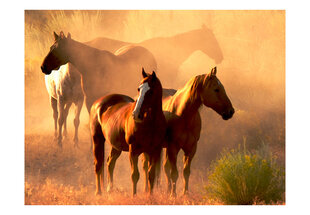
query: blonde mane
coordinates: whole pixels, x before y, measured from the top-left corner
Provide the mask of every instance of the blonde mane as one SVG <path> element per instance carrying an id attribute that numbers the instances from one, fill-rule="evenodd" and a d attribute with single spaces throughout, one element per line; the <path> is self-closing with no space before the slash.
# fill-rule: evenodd
<path id="1" fill-rule="evenodd" d="M 163 109 L 167 111 L 172 112 L 179 116 L 180 116 L 191 106 L 196 102 L 201 103 L 201 101 L 199 101 L 200 96 L 199 98 L 200 93 L 204 80 L 207 75 L 208 74 L 204 74 L 202 75 L 198 75 L 192 78 L 186 83 L 184 87 L 180 88 L 174 95 L 169 98 L 170 101 L 165 103 Z"/>

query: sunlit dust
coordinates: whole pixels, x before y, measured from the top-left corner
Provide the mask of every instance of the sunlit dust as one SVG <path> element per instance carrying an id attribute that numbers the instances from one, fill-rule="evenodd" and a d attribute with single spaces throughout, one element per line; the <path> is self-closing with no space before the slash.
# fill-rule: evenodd
<path id="1" fill-rule="evenodd" d="M 281 167 L 285 168 L 285 11 L 278 10 L 240 11 L 181 11 L 146 11 L 71 11 L 25 10 L 25 204 L 36 205 L 47 204 L 51 205 L 66 204 L 141 205 L 207 205 L 222 204 L 222 202 L 212 199 L 205 192 L 210 164 L 218 158 L 224 149 L 232 149 L 245 142 L 249 150 L 259 150 L 262 144 L 268 145 Z M 164 170 L 160 172 L 160 185 L 156 186 L 153 198 L 144 193 L 144 175 L 141 162 L 139 162 L 140 178 L 138 184 L 137 197 L 131 198 L 131 171 L 127 152 L 123 152 L 116 164 L 114 176 L 114 190 L 111 194 L 104 191 L 101 197 L 95 196 L 95 176 L 89 129 L 89 116 L 85 105 L 83 106 L 80 118 L 79 139 L 79 148 L 74 148 L 74 110 L 70 109 L 67 121 L 68 135 L 63 142 L 63 149 L 59 148 L 54 140 L 54 124 L 52 110 L 45 84 L 45 77 L 40 68 L 43 60 L 54 42 L 53 31 L 59 34 L 62 30 L 66 35 L 70 32 L 72 39 L 96 48 L 114 52 L 127 45 L 138 45 L 144 47 L 153 54 L 157 64 L 156 74 L 164 88 L 180 89 L 190 80 L 198 75 L 207 74 L 216 66 L 218 78 L 221 82 L 235 110 L 233 117 L 226 121 L 213 110 L 204 106 L 200 108 L 202 128 L 196 154 L 192 162 L 189 184 L 189 195 L 182 196 L 183 182 L 183 152 L 179 153 L 177 164 L 178 164 L 177 198 L 170 198 L 166 191 L 167 187 Z M 125 84 L 119 91 L 127 93 L 131 97 L 137 96 L 139 83 L 136 78 L 141 76 L 141 69 L 134 78 L 130 75 L 122 75 L 122 79 L 129 86 L 133 85 L 136 95 L 130 93 Z M 108 88 L 114 81 L 109 80 L 102 84 L 102 88 Z M 110 151 L 110 145 L 106 143 L 105 158 L 107 158 Z M 106 178 L 103 187 L 106 189 Z"/>

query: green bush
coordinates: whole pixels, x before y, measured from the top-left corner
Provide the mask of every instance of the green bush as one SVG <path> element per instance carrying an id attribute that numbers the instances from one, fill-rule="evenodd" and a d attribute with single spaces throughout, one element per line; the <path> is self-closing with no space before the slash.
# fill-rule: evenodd
<path id="1" fill-rule="evenodd" d="M 241 150 L 240 145 L 237 150 L 225 151 L 222 154 L 221 158 L 214 162 L 211 166 L 211 170 L 208 179 L 208 184 L 206 188 L 209 197 L 217 199 L 221 201 L 225 204 L 232 204 L 245 205 L 257 203 L 271 204 L 282 200 L 285 190 L 285 174 L 282 168 L 278 167 L 274 158 L 266 146 L 264 146 L 259 150 L 254 153 L 249 152 L 245 147 Z"/>

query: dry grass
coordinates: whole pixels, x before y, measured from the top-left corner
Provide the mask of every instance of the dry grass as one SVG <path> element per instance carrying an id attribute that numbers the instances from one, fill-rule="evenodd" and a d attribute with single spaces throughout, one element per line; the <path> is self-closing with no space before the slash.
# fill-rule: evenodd
<path id="1" fill-rule="evenodd" d="M 203 187 L 195 179 L 195 170 L 192 178 L 192 182 L 191 186 L 193 191 L 186 196 L 181 195 L 181 184 L 179 184 L 179 196 L 172 198 L 168 196 L 163 188 L 157 188 L 154 193 L 154 195 L 150 197 L 143 192 L 144 177 L 140 166 L 140 179 L 138 185 L 138 193 L 136 197 L 132 197 L 131 192 L 130 168 L 128 158 L 126 153 L 123 154 L 116 164 L 115 173 L 115 190 L 111 193 L 104 192 L 103 195 L 98 197 L 94 195 L 95 191 L 95 178 L 92 161 L 93 157 L 89 149 L 89 143 L 86 135 L 81 134 L 82 138 L 81 144 L 79 149 L 74 149 L 72 141 L 66 140 L 62 149 L 58 148 L 57 144 L 53 141 L 53 137 L 45 134 L 37 135 L 32 134 L 25 137 L 25 204 L 28 205 L 122 205 L 194 205 L 217 204 L 219 203 L 204 198 Z M 165 182 L 162 180 L 163 187 L 165 187 Z"/>

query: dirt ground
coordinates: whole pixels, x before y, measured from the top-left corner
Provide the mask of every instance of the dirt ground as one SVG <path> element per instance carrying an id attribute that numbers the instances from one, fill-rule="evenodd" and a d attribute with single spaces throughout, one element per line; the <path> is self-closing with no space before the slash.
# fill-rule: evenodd
<path id="1" fill-rule="evenodd" d="M 190 188 L 191 192 L 186 196 L 182 196 L 182 174 L 181 169 L 177 187 L 178 189 L 178 194 L 177 198 L 170 198 L 165 189 L 166 184 L 162 171 L 161 180 L 161 185 L 157 187 L 152 197 L 150 197 L 143 191 L 144 183 L 144 174 L 141 167 L 141 162 L 139 162 L 140 178 L 138 185 L 138 193 L 136 197 L 132 197 L 131 192 L 130 166 L 127 152 L 123 152 L 116 164 L 114 178 L 114 191 L 111 193 L 103 192 L 103 196 L 95 197 L 95 177 L 93 161 L 93 156 L 90 150 L 90 138 L 80 130 L 80 137 L 79 148 L 74 148 L 72 139 L 73 131 L 69 132 L 68 136 L 63 143 L 63 148 L 59 148 L 56 143 L 52 134 L 45 133 L 25 134 L 25 205 L 46 205 L 62 204 L 67 205 L 93 205 L 91 204 L 116 205 L 122 204 L 129 205 L 133 204 L 136 205 L 153 205 L 180 204 L 184 205 L 217 204 L 204 198 L 203 182 L 204 178 L 198 170 L 193 170 L 191 175 Z M 109 147 L 106 143 L 106 156 L 109 151 Z M 106 175 L 106 165 L 105 167 L 105 177 Z"/>

